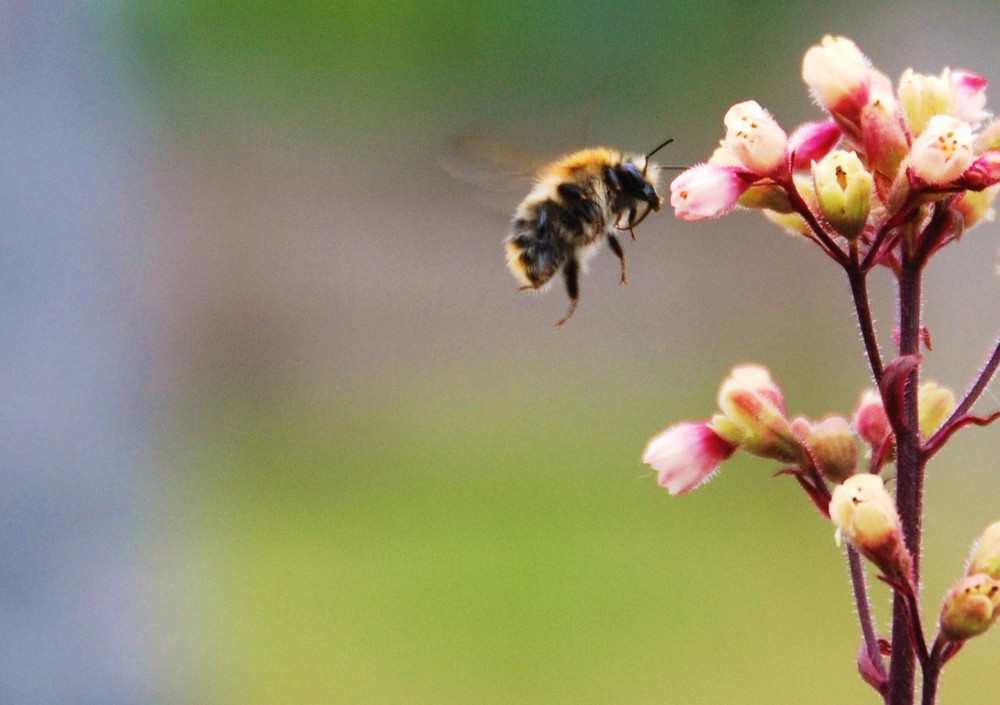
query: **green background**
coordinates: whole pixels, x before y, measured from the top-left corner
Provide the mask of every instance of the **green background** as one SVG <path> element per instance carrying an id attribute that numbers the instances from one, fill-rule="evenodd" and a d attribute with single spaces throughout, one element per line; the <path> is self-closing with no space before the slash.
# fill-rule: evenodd
<path id="1" fill-rule="evenodd" d="M 679 224 L 668 212 L 650 218 L 627 249 L 630 284 L 619 288 L 614 258 L 599 256 L 582 282 L 582 307 L 562 331 L 551 328 L 567 305 L 558 288 L 541 297 L 517 293 L 499 248 L 517 193 L 453 179 L 444 168 L 449 136 L 473 133 L 551 157 L 589 141 L 641 152 L 671 136 L 663 161 L 687 165 L 707 158 L 722 133 L 722 116 L 730 104 L 754 97 L 788 129 L 819 116 L 798 76 L 803 52 L 828 32 L 849 35 L 888 75 L 963 66 L 1000 82 L 995 46 L 1000 10 L 990 3 L 760 3 L 286 2 L 188 0 L 118 5 L 106 15 L 108 59 L 126 70 L 146 150 L 143 250 L 134 263 L 146 311 L 160 421 L 153 456 L 160 493 L 146 516 L 152 674 L 167 703 L 875 703 L 854 669 L 859 637 L 842 555 L 831 530 L 789 479 L 771 479 L 772 463 L 738 457 L 708 486 L 680 499 L 669 498 L 638 458 L 647 439 L 670 422 L 713 414 L 717 386 L 732 365 L 751 360 L 770 366 L 794 414 L 849 413 L 868 379 L 843 276 L 814 249 L 745 212 L 709 224 Z M 990 223 L 940 255 L 928 277 L 925 319 L 934 336 L 927 374 L 961 391 L 984 358 L 998 326 L 997 226 Z M 928 480 L 924 607 L 931 621 L 977 534 L 1000 515 L 998 429 L 964 431 L 933 463 Z M 1000 636 L 993 634 L 972 641 L 942 676 L 942 702 L 993 704 L 1000 670 Z M 891 348 L 891 282 L 883 275 L 872 284 L 884 349 Z M 880 584 L 871 590 L 883 629 L 890 599 Z"/>

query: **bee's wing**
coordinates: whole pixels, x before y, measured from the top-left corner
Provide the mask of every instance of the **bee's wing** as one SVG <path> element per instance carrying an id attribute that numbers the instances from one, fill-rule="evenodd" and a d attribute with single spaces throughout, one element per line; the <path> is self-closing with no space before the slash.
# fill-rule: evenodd
<path id="1" fill-rule="evenodd" d="M 481 136 L 462 135 L 450 137 L 440 161 L 445 171 L 455 178 L 474 186 L 477 191 L 477 198 L 489 207 L 510 213 L 527 192 L 534 176 L 547 162 L 544 158 L 529 152 L 516 149 L 499 141 Z"/>

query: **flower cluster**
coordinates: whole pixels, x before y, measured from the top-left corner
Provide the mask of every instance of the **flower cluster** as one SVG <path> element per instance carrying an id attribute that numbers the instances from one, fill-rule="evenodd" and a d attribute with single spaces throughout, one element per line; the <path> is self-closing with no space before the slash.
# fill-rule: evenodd
<path id="1" fill-rule="evenodd" d="M 768 112 L 753 100 L 735 104 L 724 117 L 725 137 L 709 160 L 682 173 L 671 185 L 671 203 L 678 218 L 694 221 L 721 216 L 738 206 L 762 209 L 769 218 L 790 230 L 818 241 L 835 259 L 845 245 L 855 243 L 880 249 L 889 228 L 940 201 L 953 213 L 949 232 L 926 244 L 933 250 L 979 222 L 991 219 L 1000 180 L 1000 121 L 991 121 L 985 109 L 987 80 L 970 72 L 945 70 L 937 77 L 905 71 L 895 91 L 890 80 L 876 69 L 849 38 L 827 36 L 804 55 L 802 77 L 827 117 L 788 134 Z M 892 266 L 891 246 L 872 253 L 875 262 Z"/>
<path id="2" fill-rule="evenodd" d="M 864 644 L 858 653 L 858 672 L 888 702 L 903 703 L 913 689 L 916 664 L 922 671 L 923 703 L 933 703 L 939 672 L 969 638 L 982 633 L 1000 619 L 1000 522 L 989 527 L 975 548 L 966 573 L 945 595 L 932 645 L 925 636 L 920 605 L 919 557 L 921 548 L 923 476 L 929 460 L 960 428 L 1000 421 L 1000 410 L 980 417 L 970 411 L 1000 366 L 1000 340 L 961 400 L 936 382 L 921 380 L 922 346 L 931 351 L 930 334 L 922 318 L 922 275 L 933 255 L 973 226 L 993 218 L 993 204 L 1000 189 L 1000 123 L 986 112 L 986 79 L 968 72 L 946 69 L 934 77 L 906 70 L 895 87 L 849 39 L 828 36 L 805 53 L 801 75 L 826 117 L 788 133 L 759 103 L 750 100 L 734 104 L 724 116 L 725 136 L 707 162 L 685 170 L 671 185 L 671 203 L 679 219 L 695 221 L 723 216 L 739 206 L 761 210 L 770 220 L 814 243 L 846 273 L 875 388 L 864 390 L 851 418 L 835 414 L 816 421 L 786 415 L 784 395 L 765 368 L 750 364 L 734 368 L 718 390 L 718 413 L 703 421 L 687 421 L 668 428 L 650 441 L 643 456 L 671 495 L 681 495 L 703 484 L 738 450 L 783 464 L 775 474 L 794 478 L 820 513 L 835 525 L 837 542 L 844 538 Z M 884 361 L 868 295 L 867 276 L 875 267 L 887 267 L 897 278 L 898 331 L 893 335 L 897 354 Z M 895 591 L 889 666 L 869 603 L 862 556 L 879 571 L 878 577 Z M 894 498 L 882 477 L 890 466 Z"/>

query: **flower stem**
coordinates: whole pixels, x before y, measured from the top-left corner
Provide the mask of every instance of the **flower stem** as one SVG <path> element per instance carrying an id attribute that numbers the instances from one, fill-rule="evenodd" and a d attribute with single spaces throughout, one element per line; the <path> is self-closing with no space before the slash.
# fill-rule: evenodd
<path id="1" fill-rule="evenodd" d="M 885 667 L 874 626 L 870 604 L 868 599 L 864 568 L 859 554 L 852 546 L 848 545 L 847 552 L 855 601 L 865 646 L 869 659 L 874 665 L 883 682 L 887 677 Z"/>
<path id="2" fill-rule="evenodd" d="M 923 672 L 923 677 L 921 705 L 934 705 L 936 698 L 939 676 L 943 665 L 942 652 L 942 641 L 938 638 L 933 646 Z"/>
<path id="3" fill-rule="evenodd" d="M 947 439 L 955 429 L 955 427 L 969 411 L 984 391 L 1000 365 L 1000 338 L 998 338 L 994 347 L 992 354 L 963 398 L 958 404 L 949 418 L 925 444 L 926 451 L 929 455 L 936 451 L 943 441 Z"/>
<path id="4" fill-rule="evenodd" d="M 850 261 L 845 267 L 851 288 L 858 322 L 876 387 L 880 383 L 884 369 L 875 331 L 867 288 L 867 277 L 866 272 L 862 271 L 858 258 L 858 252 L 856 244 L 852 244 L 850 254 Z"/>
<path id="5" fill-rule="evenodd" d="M 903 391 L 902 416 L 894 426 L 897 431 L 897 484 L 896 501 L 902 525 L 905 543 L 912 560 L 913 603 L 919 603 L 921 531 L 924 458 L 920 447 L 917 400 L 919 367 L 913 367 Z M 919 624 L 912 625 L 911 605 L 906 598 L 896 593 L 893 606 L 892 658 L 890 664 L 888 705 L 911 705 L 915 678 L 915 644 L 909 632 L 910 627 L 920 629 Z M 899 300 L 900 356 L 915 355 L 919 352 L 921 285 L 923 261 L 904 252 L 899 277 Z"/>

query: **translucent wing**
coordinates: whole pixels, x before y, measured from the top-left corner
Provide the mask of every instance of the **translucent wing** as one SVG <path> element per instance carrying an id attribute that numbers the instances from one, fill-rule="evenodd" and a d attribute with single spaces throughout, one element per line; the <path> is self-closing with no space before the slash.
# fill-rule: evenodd
<path id="1" fill-rule="evenodd" d="M 493 209 L 510 214 L 516 205 L 528 192 L 533 176 L 549 161 L 533 153 L 514 148 L 498 140 L 474 135 L 458 135 L 450 138 L 447 142 L 440 161 L 445 171 L 455 178 L 475 187 L 478 200 Z"/>

